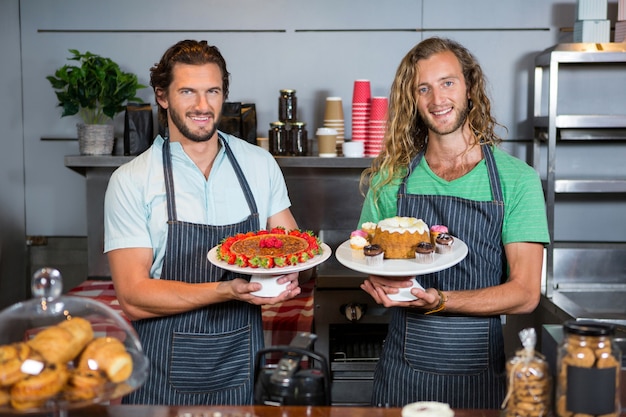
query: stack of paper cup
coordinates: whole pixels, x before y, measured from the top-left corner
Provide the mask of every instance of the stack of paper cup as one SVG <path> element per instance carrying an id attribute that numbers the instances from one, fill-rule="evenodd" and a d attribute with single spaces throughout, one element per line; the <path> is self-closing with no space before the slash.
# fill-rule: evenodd
<path id="1" fill-rule="evenodd" d="M 343 106 L 341 97 L 327 97 L 326 100 L 323 127 L 337 130 L 337 135 L 336 152 L 338 156 L 342 156 L 342 150 L 344 139 L 345 126 L 344 117 Z"/>
<path id="2" fill-rule="evenodd" d="M 369 123 L 368 136 L 365 142 L 365 157 L 374 157 L 379 154 L 383 146 L 384 137 L 387 125 L 388 113 L 388 101 L 387 97 L 373 97 L 371 101 L 371 107 Z"/>
<path id="3" fill-rule="evenodd" d="M 371 97 L 370 80 L 357 80 L 354 82 L 352 104 L 352 141 L 366 141 L 368 134 L 368 128 L 370 116 L 371 104 Z"/>

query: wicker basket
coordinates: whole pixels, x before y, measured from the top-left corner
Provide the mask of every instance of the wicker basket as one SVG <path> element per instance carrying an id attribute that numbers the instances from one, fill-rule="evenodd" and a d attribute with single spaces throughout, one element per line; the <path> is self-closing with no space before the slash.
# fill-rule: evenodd
<path id="1" fill-rule="evenodd" d="M 80 155 L 111 155 L 113 150 L 114 142 L 114 125 L 110 124 L 78 124 L 77 126 Z"/>

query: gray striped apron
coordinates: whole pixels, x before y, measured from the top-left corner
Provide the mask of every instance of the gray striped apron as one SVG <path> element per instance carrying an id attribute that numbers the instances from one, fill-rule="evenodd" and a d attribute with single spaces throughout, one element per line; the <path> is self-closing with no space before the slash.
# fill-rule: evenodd
<path id="1" fill-rule="evenodd" d="M 260 307 L 238 301 L 230 301 L 171 316 L 141 320 L 132 322 L 140 337 L 144 351 L 150 362 L 150 371 L 146 382 L 141 388 L 125 397 L 123 403 L 138 404 L 181 405 L 236 405 L 252 403 L 254 360 L 256 352 L 263 347 L 263 333 Z M 219 138 L 235 171 L 252 214 L 242 222 L 224 226 L 216 226 L 190 223 L 177 220 L 169 140 L 164 141 L 163 158 L 168 210 L 168 237 L 161 279 L 177 280 L 190 283 L 214 282 L 232 280 L 235 275 L 213 265 L 207 259 L 207 252 L 227 236 L 259 229 L 259 218 L 254 198 L 242 171 L 227 142 Z"/>
<path id="2" fill-rule="evenodd" d="M 410 308 L 394 308 L 383 350 L 375 372 L 372 404 L 378 406 L 399 406 L 418 401 L 436 401 L 448 403 L 452 408 L 499 408 L 505 393 L 504 367 L 505 359 L 500 316 L 476 317 L 447 314 L 424 315 L 418 310 Z M 413 161 L 398 191 L 398 215 L 422 218 L 428 224 L 446 224 L 452 233 L 468 245 L 469 255 L 456 266 L 440 272 L 420 276 L 416 279 L 426 288 L 437 288 L 443 290 L 467 290 L 499 285 L 505 278 L 505 263 L 501 234 L 504 215 L 504 202 L 497 169 L 491 148 L 482 146 L 494 201 L 483 202 L 445 196 L 406 194 L 406 181 L 424 156 L 421 152 Z"/>

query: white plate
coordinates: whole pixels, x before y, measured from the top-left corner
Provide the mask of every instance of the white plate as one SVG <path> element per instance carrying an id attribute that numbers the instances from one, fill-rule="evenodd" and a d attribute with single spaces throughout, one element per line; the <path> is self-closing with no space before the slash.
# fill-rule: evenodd
<path id="1" fill-rule="evenodd" d="M 241 267 L 236 265 L 232 265 L 217 259 L 217 246 L 211 249 L 207 255 L 208 260 L 213 264 L 223 269 L 237 273 L 248 275 L 271 276 L 278 276 L 288 274 L 294 272 L 299 272 L 313 267 L 322 263 L 328 259 L 332 253 L 332 249 L 325 243 L 321 243 L 322 254 L 314 257 L 303 263 L 284 267 L 264 268 Z"/>
<path id="2" fill-rule="evenodd" d="M 464 242 L 455 237 L 453 248 L 451 252 L 447 254 L 443 254 L 435 253 L 435 259 L 433 263 L 427 264 L 420 264 L 414 259 L 384 259 L 382 266 L 371 266 L 367 264 L 365 259 L 353 259 L 351 249 L 348 240 L 342 243 L 337 249 L 335 255 L 338 261 L 349 269 L 370 275 L 389 276 L 407 276 L 422 275 L 440 271 L 451 267 L 462 261 L 468 255 L 468 247 Z"/>

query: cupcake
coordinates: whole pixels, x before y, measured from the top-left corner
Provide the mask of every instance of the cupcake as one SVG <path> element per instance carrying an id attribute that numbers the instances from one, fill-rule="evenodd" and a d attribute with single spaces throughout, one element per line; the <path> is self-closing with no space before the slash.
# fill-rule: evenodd
<path id="1" fill-rule="evenodd" d="M 363 248 L 364 255 L 367 265 L 372 266 L 379 266 L 383 264 L 384 252 L 380 245 L 372 244 L 374 245 L 368 245 Z"/>
<path id="2" fill-rule="evenodd" d="M 352 258 L 354 259 L 361 260 L 365 258 L 363 250 L 369 243 L 367 239 L 367 233 L 361 230 L 356 230 L 351 233 L 349 243 L 350 241 L 350 245 L 352 252 Z"/>
<path id="3" fill-rule="evenodd" d="M 446 233 L 441 233 L 437 236 L 435 245 L 437 253 L 442 254 L 446 254 L 451 252 L 453 248 L 454 242 L 454 238 L 450 234 Z"/>
<path id="4" fill-rule="evenodd" d="M 430 233 L 431 243 L 436 246 L 436 240 L 437 236 L 441 233 L 449 233 L 448 227 L 443 225 L 434 225 L 430 227 Z"/>
<path id="5" fill-rule="evenodd" d="M 435 246 L 428 242 L 420 242 L 417 246 L 415 252 L 415 258 L 418 263 L 428 264 L 434 262 Z"/>
<path id="6" fill-rule="evenodd" d="M 367 233 L 367 238 L 370 242 L 374 236 L 377 227 L 377 223 L 371 222 L 366 222 L 362 224 L 361 229 L 363 231 Z"/>

